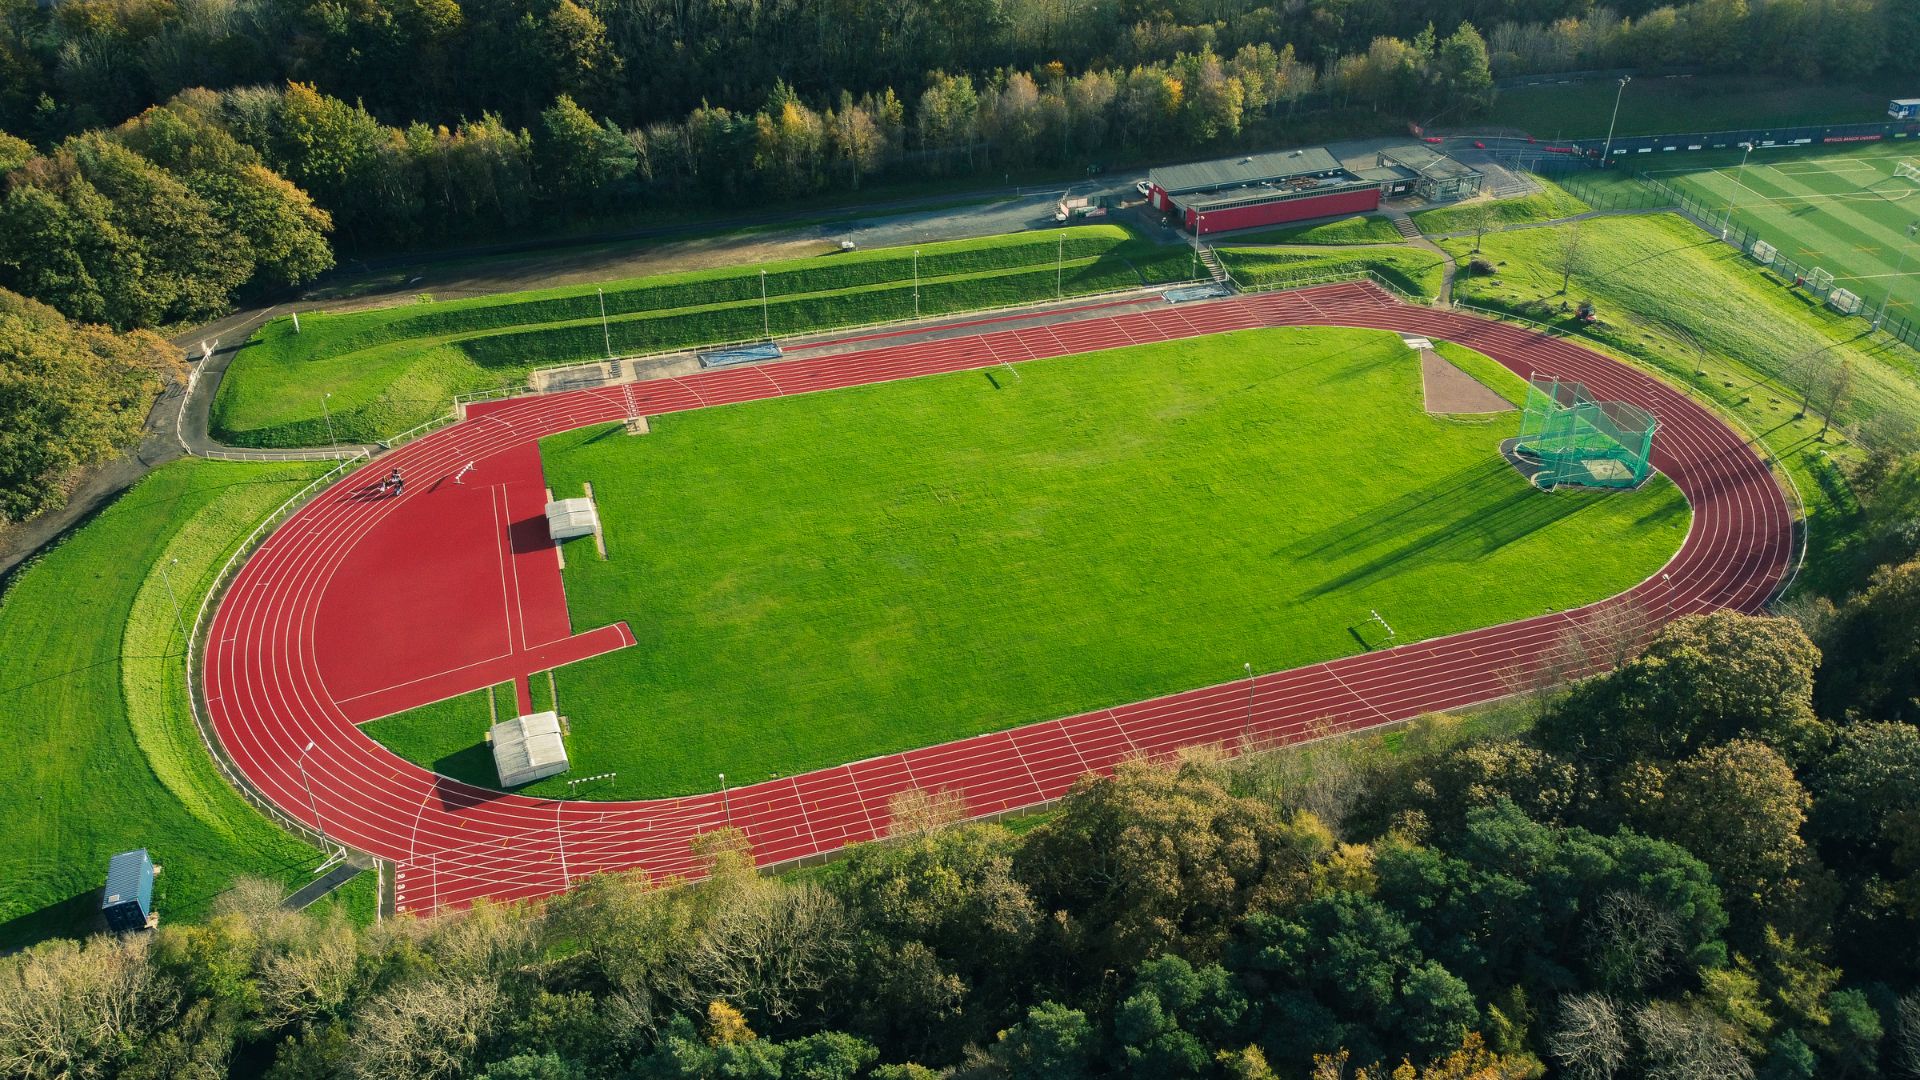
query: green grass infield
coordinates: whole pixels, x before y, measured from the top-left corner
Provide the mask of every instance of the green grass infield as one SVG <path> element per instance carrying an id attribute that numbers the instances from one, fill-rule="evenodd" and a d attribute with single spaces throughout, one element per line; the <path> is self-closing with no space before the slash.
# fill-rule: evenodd
<path id="1" fill-rule="evenodd" d="M 1664 477 L 1633 493 L 1537 492 L 1498 458 L 1497 442 L 1518 430 L 1518 413 L 1454 419 L 1424 413 L 1417 357 L 1392 334 L 1343 328 L 1250 331 L 664 416 L 641 438 L 605 426 L 555 436 L 542 443 L 548 478 L 556 493 L 594 485 L 610 555 L 572 544 L 564 573 L 575 626 L 628 620 L 639 645 L 556 672 L 575 776 L 617 771 L 596 798 L 659 796 L 713 789 L 717 772 L 750 782 L 1231 679 L 1249 662 L 1263 673 L 1360 651 L 1376 608 L 1410 641 L 1582 604 L 1653 574 L 1684 538 L 1690 510 Z M 423 765 L 455 758 L 478 737 L 485 697 L 441 745 L 429 745 L 438 714 L 405 714 L 368 728 Z M 1446 345 L 1468 370 L 1513 399 L 1520 383 L 1489 359 Z M 564 795 L 554 778 L 526 790 Z"/>

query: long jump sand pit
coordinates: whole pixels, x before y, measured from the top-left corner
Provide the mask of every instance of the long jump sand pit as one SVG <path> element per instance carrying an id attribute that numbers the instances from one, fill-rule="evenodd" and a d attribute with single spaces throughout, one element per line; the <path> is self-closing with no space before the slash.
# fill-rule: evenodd
<path id="1" fill-rule="evenodd" d="M 1421 369 L 1425 411 L 1430 414 L 1447 415 L 1477 415 L 1513 411 L 1514 405 L 1430 348 L 1422 348 L 1421 353 Z"/>

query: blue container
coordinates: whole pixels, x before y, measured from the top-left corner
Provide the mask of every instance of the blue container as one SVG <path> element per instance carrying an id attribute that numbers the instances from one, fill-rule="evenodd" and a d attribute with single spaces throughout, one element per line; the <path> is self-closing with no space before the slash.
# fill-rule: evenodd
<path id="1" fill-rule="evenodd" d="M 107 927 L 116 933 L 145 929 L 152 910 L 153 865 L 146 848 L 116 854 L 110 860 L 101 909 Z"/>
<path id="2" fill-rule="evenodd" d="M 1920 99 L 1896 99 L 1889 102 L 1888 116 L 1897 119 L 1911 119 L 1920 118 Z"/>

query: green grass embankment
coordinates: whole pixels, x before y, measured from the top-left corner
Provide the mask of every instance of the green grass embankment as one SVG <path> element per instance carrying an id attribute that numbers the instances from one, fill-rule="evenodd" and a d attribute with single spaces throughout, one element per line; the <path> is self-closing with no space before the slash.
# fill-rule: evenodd
<path id="1" fill-rule="evenodd" d="M 326 466 L 187 461 L 158 469 L 58 545 L 14 573 L 0 606 L 0 683 L 15 706 L 5 721 L 11 750 L 0 763 L 0 948 L 13 948 L 51 935 L 82 933 L 91 925 L 109 856 L 119 851 L 146 846 L 165 870 L 156 881 L 156 908 L 167 920 L 196 920 L 238 875 L 268 876 L 290 890 L 305 881 L 319 857 L 314 849 L 277 828 L 228 787 L 203 746 L 186 702 L 183 631 L 225 559 L 254 524 Z M 363 919 L 372 917 L 373 876 L 366 874 L 333 899 Z"/>
<path id="2" fill-rule="evenodd" d="M 1222 247 L 1217 248 L 1218 257 L 1244 289 L 1277 286 L 1346 274 L 1375 273 L 1399 289 L 1419 297 L 1430 299 L 1438 296 L 1443 280 L 1444 261 L 1430 251 L 1413 248 L 1371 248 L 1336 251 L 1308 246 L 1282 247 Z"/>
<path id="3" fill-rule="evenodd" d="M 1434 208 L 1413 213 L 1410 218 L 1424 235 L 1435 236 L 1472 231 L 1475 227 L 1474 217 L 1484 209 L 1488 216 L 1487 228 L 1491 230 L 1507 226 L 1552 221 L 1588 212 L 1594 208 L 1550 180 L 1535 178 L 1543 190 L 1529 195 L 1500 199 L 1486 199 Z"/>
<path id="4" fill-rule="evenodd" d="M 1299 244 L 1327 245 L 1386 244 L 1403 244 L 1407 241 L 1386 218 L 1378 215 L 1355 215 L 1331 221 L 1266 230 L 1224 234 L 1214 241 L 1220 245 L 1245 246 Z"/>
<path id="5" fill-rule="evenodd" d="M 518 381 L 535 368 L 736 341 L 950 313 L 1183 280 L 1192 272 L 1186 248 L 1137 240 L 1116 226 L 1098 225 L 929 245 L 888 249 L 625 280 L 599 287 L 569 287 L 441 303 L 421 303 L 359 312 L 303 315 L 298 334 L 285 318 L 268 323 L 236 358 L 213 405 L 215 435 L 238 445 L 282 446 L 379 439 L 443 412 L 453 395 Z"/>

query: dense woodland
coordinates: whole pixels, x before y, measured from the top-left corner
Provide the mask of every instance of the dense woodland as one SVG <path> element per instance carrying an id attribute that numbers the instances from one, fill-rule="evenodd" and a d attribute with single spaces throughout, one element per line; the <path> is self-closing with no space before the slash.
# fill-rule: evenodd
<path id="1" fill-rule="evenodd" d="M 1059 809 L 1031 830 L 951 823 L 959 809 L 935 793 L 899 799 L 893 839 L 862 846 L 830 866 L 781 879 L 756 875 L 736 833 L 703 837 L 711 880 L 668 890 L 640 876 L 600 876 L 547 903 L 354 928 L 279 911 L 273 888 L 239 887 L 210 922 L 128 937 L 51 942 L 0 962 L 0 1072 L 27 1077 L 483 1077 L 499 1080 L 654 1078 L 1196 1077 L 1409 1080 L 1920 1078 L 1920 727 L 1915 727 L 1920 562 L 1907 562 L 1815 623 L 1827 659 L 1794 621 L 1723 614 L 1681 619 L 1645 643 L 1629 623 L 1568 637 L 1564 650 L 1625 656 L 1615 673 L 1533 698 L 1525 733 L 1471 737 L 1445 717 L 1416 724 L 1390 754 L 1378 737 L 1237 764 L 1204 754 L 1082 781 Z"/>

